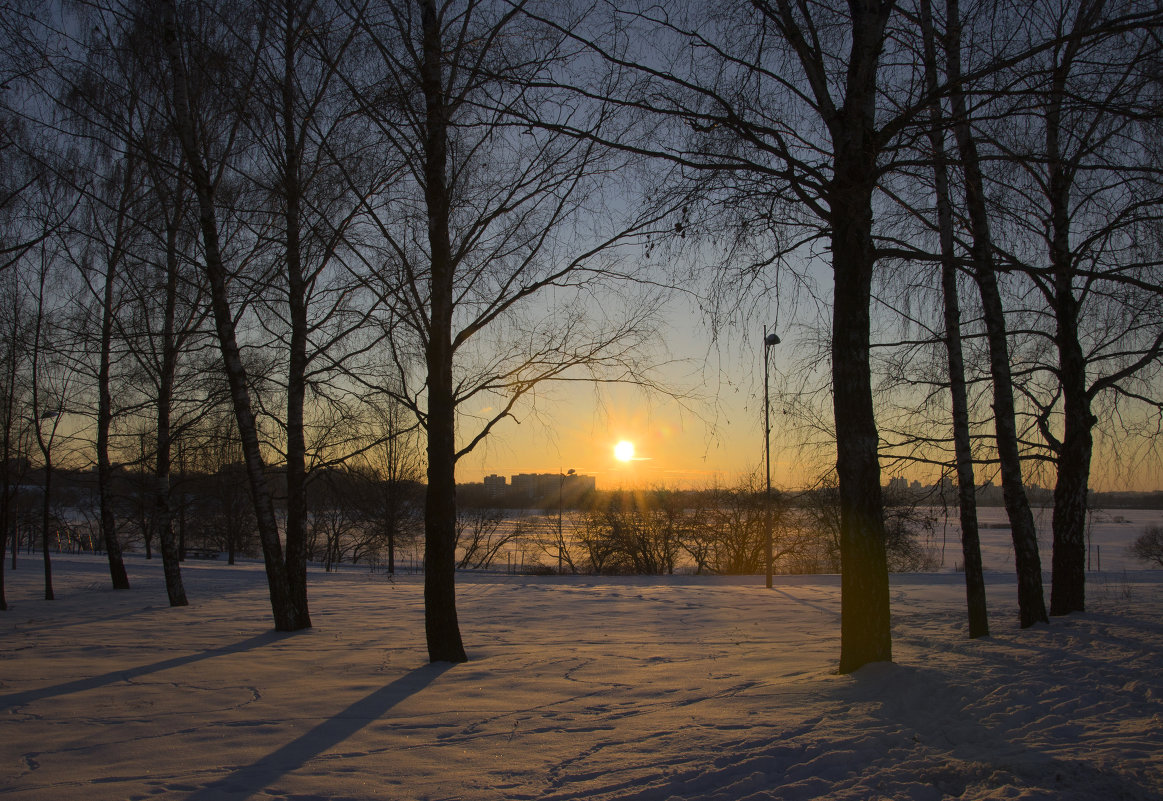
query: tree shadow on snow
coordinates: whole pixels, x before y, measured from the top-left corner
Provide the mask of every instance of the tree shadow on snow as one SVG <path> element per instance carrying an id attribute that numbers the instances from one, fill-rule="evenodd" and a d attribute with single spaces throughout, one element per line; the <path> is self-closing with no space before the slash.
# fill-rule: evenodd
<path id="1" fill-rule="evenodd" d="M 92 676 L 41 688 L 0 695 L 0 711 L 9 711 L 24 705 L 49 698 L 95 689 L 193 663 L 217 656 L 235 654 L 255 649 L 283 639 L 288 635 L 277 632 L 267 632 L 244 640 L 217 648 L 209 649 L 153 663 Z"/>
<path id="2" fill-rule="evenodd" d="M 939 670 L 885 663 L 870 664 L 853 674 L 854 682 L 836 694 L 845 705 L 860 705 L 874 718 L 884 722 L 884 733 L 895 732 L 895 740 L 913 740 L 917 761 L 929 763 L 921 770 L 945 792 L 959 798 L 970 789 L 995 788 L 1003 784 L 1065 798 L 1122 798 L 1146 801 L 1163 801 L 1163 796 L 1155 788 L 1092 763 L 1086 742 L 1077 742 L 1077 758 L 1053 755 L 1026 741 L 1021 728 L 1037 725 L 1036 718 L 1051 714 L 1034 700 L 1032 709 L 1014 708 L 1008 716 L 993 710 L 992 721 L 987 723 L 978 709 L 980 689 L 952 684 Z"/>
<path id="3" fill-rule="evenodd" d="M 385 715 L 392 707 L 421 691 L 452 667 L 452 663 L 433 663 L 416 669 L 360 699 L 291 742 L 248 766 L 244 766 L 188 796 L 186 801 L 213 801 L 226 798 L 246 798 L 269 786 L 283 776 L 301 767 L 313 758 L 344 741 L 369 724 Z"/>

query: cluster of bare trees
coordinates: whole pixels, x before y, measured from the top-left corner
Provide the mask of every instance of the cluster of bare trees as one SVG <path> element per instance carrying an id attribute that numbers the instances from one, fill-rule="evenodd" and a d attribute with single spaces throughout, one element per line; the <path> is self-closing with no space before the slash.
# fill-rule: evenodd
<path id="1" fill-rule="evenodd" d="M 568 40 L 506 3 L 197 2 L 110 0 L 59 5 L 9 4 L 4 20 L 4 272 L 19 299 L 10 344 L 12 434 L 4 443 L 43 465 L 47 511 L 52 461 L 63 434 L 100 477 L 103 533 L 116 586 L 128 587 L 120 557 L 111 487 L 118 471 L 148 469 L 154 492 L 153 520 L 172 604 L 186 603 L 173 529 L 172 459 L 207 421 L 228 415 L 266 568 L 276 629 L 293 630 L 310 626 L 305 567 L 312 552 L 334 562 L 352 521 L 331 515 L 345 503 L 307 504 L 343 488 L 326 484 L 333 467 L 368 471 L 382 491 L 379 503 L 390 559 L 406 506 L 391 489 L 426 469 L 426 597 L 429 650 L 433 659 L 464 660 L 453 590 L 456 533 L 455 466 L 542 381 L 561 379 L 642 381 L 660 294 L 653 283 L 633 282 L 638 269 L 624 249 L 660 227 L 664 212 L 622 202 L 635 157 L 521 120 L 532 112 L 596 131 L 607 124 L 601 102 L 578 103 L 545 86 L 570 58 Z M 286 482 L 281 504 L 272 487 L 272 467 Z M 46 595 L 52 593 L 46 546 Z"/>
<path id="2" fill-rule="evenodd" d="M 102 529 L 115 587 L 126 587 L 110 487 L 118 471 L 149 468 L 154 520 L 172 604 L 185 603 L 173 528 L 173 459 L 212 420 L 225 420 L 244 470 L 278 630 L 310 626 L 305 566 L 321 535 L 333 560 L 346 520 L 321 533 L 308 507 L 314 481 L 334 468 L 375 471 L 386 487 L 423 469 L 426 633 L 432 660 L 465 659 L 455 608 L 456 465 L 547 381 L 656 382 L 648 369 L 665 286 L 699 294 L 716 330 L 727 330 L 740 309 L 772 302 L 819 308 L 817 350 L 799 373 L 805 393 L 819 376 L 832 412 L 826 434 L 835 449 L 838 551 L 843 573 L 842 672 L 891 656 L 887 575 L 893 524 L 881 494 L 883 462 L 947 465 L 959 479 L 971 635 L 988 632 L 973 507 L 974 468 L 999 469 L 1014 538 L 1022 626 L 1046 619 L 1041 565 L 1022 473 L 1042 464 L 1055 475 L 1052 615 L 1084 608 L 1085 511 L 1095 436 L 1114 442 L 1159 429 L 1158 370 L 1163 342 L 1159 254 L 1160 11 L 1151 0 L 1015 3 L 908 0 L 574 3 L 543 0 L 283 0 L 255 5 L 228 0 L 88 0 L 54 5 L 8 2 L 0 29 L 0 260 L 3 451 L 43 464 L 47 520 L 53 462 L 65 440 L 99 475 Z M 661 501 L 647 508 L 594 510 L 594 565 L 610 539 L 623 543 L 620 559 L 664 571 L 680 548 L 682 517 Z M 702 558 L 741 568 L 752 562 L 746 518 L 717 521 L 745 542 L 694 546 Z M 378 507 L 392 533 L 402 509 L 387 490 Z M 284 520 L 278 516 L 270 469 L 285 475 Z M 633 546 L 645 529 L 666 534 L 647 548 Z M 12 499 L 6 470 L 0 512 Z"/>
<path id="3" fill-rule="evenodd" d="M 774 571 L 781 574 L 839 573 L 841 569 L 838 495 L 834 485 L 796 494 L 778 493 L 769 498 L 753 479 L 739 485 L 706 490 L 651 489 L 598 491 L 567 511 L 548 509 L 532 514 L 478 506 L 461 510 L 458 522 L 458 567 L 469 569 L 514 569 L 532 572 L 611 575 L 666 575 L 678 572 L 713 575 L 752 575 L 765 569 L 768 525 L 772 535 Z M 886 522 L 888 569 L 899 572 L 928 570 L 937 566 L 933 546 L 937 517 L 927 497 L 889 499 Z"/>
<path id="4" fill-rule="evenodd" d="M 843 578 L 841 672 L 891 656 L 881 462 L 955 465 L 960 488 L 971 635 L 988 632 L 973 509 L 974 464 L 999 470 L 1014 539 L 1021 625 L 1047 620 L 1041 565 L 1023 472 L 1042 464 L 1055 474 L 1052 614 L 1064 614 L 1084 608 L 1085 516 L 1095 429 L 1103 422 L 1113 447 L 1127 447 L 1130 433 L 1159 433 L 1160 300 L 1159 9 L 1155 3 L 1055 2 L 1031 4 L 872 0 L 827 4 L 758 0 L 746 3 L 619 4 L 576 41 L 609 69 L 606 94 L 644 122 L 634 147 L 678 166 L 697 192 L 677 228 L 721 260 L 712 280 L 719 291 L 779 287 L 778 275 L 805 289 L 798 299 L 821 304 L 819 349 L 798 376 L 826 364 L 825 393 L 833 408 L 826 434 L 835 447 Z M 816 261 L 831 267 L 830 280 L 817 286 Z"/>
<path id="5" fill-rule="evenodd" d="M 463 509 L 458 522 L 458 567 L 529 572 L 623 575 L 664 575 L 678 572 L 719 575 L 752 575 L 765 569 L 769 521 L 771 526 L 773 570 L 781 574 L 840 573 L 840 505 L 835 486 L 820 487 L 804 493 L 767 495 L 751 479 L 738 486 L 679 491 L 675 489 L 622 489 L 594 493 L 569 510 L 545 509 L 533 514 L 482 507 Z M 937 516 L 924 495 L 913 498 L 891 498 L 886 509 L 887 559 L 891 572 L 929 571 L 938 564 L 933 547 Z"/>

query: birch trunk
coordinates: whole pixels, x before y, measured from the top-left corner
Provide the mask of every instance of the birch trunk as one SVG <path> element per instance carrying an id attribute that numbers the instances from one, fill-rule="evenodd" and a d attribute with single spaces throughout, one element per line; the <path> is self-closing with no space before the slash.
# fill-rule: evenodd
<path id="1" fill-rule="evenodd" d="M 116 530 L 116 524 L 112 501 L 112 466 L 109 450 L 109 437 L 113 414 L 110 385 L 112 336 L 114 319 L 114 286 L 120 247 L 119 230 L 107 262 L 102 297 L 102 315 L 98 375 L 98 399 L 96 445 L 100 526 L 106 549 L 113 589 L 129 589 L 130 587 Z M 118 228 L 123 224 L 119 218 Z"/>
<path id="2" fill-rule="evenodd" d="M 171 497 L 172 399 L 177 363 L 177 349 L 175 322 L 179 283 L 179 268 L 177 252 L 178 225 L 175 218 L 167 227 L 167 278 L 162 337 L 162 361 L 157 402 L 156 429 L 157 445 L 155 499 L 156 518 L 162 554 L 163 568 L 169 602 L 172 607 L 188 605 L 180 568 L 181 552 L 173 530 Z"/>
<path id="3" fill-rule="evenodd" d="M 304 422 L 307 358 L 307 290 L 302 261 L 301 233 L 301 201 L 303 190 L 301 178 L 301 145 L 295 117 L 295 44 L 300 33 L 295 26 L 295 2 L 288 0 L 285 7 L 284 54 L 281 106 L 285 159 L 283 167 L 285 256 L 288 284 L 287 288 L 291 333 L 287 385 L 287 471 L 286 567 L 292 597 L 299 615 L 298 628 L 310 628 L 306 590 L 307 538 L 306 478 Z"/>
<path id="4" fill-rule="evenodd" d="M 1020 625 L 1024 627 L 1047 621 L 1036 532 L 1022 477 L 1005 317 L 996 275 L 981 169 L 963 92 L 958 89 L 952 93 L 954 130 L 965 173 L 966 198 L 973 244 L 971 255 L 975 279 L 980 292 L 989 348 L 990 367 L 993 381 L 996 440 L 1002 479 L 1004 501 L 1010 521 L 1017 571 Z M 959 3 L 955 0 L 948 0 L 949 34 L 947 38 L 948 79 L 951 85 L 957 87 L 961 80 Z"/>
<path id="5" fill-rule="evenodd" d="M 426 102 L 425 185 L 431 265 L 431 289 L 429 338 L 426 344 L 427 390 L 428 482 L 425 505 L 425 630 L 430 661 L 463 662 L 467 659 L 460 635 L 455 598 L 456 493 L 455 482 L 455 412 L 452 371 L 453 359 L 452 333 L 454 268 L 449 227 L 451 201 L 447 175 L 448 139 L 448 111 L 443 88 L 441 32 L 434 2 L 425 0 L 422 10 L 423 39 L 422 88 Z"/>
<path id="6" fill-rule="evenodd" d="M 933 106 L 930 140 L 934 158 L 935 192 L 941 253 L 941 275 L 944 309 L 945 343 L 949 373 L 963 563 L 965 573 L 969 638 L 989 635 L 986 597 L 978 525 L 967 393 L 961 330 L 961 319 L 951 198 L 945 142 L 945 123 L 939 102 Z M 921 7 L 926 77 L 929 91 L 936 96 L 938 85 L 936 52 L 929 0 L 922 0 Z"/>
<path id="7" fill-rule="evenodd" d="M 1086 521 L 1093 440 L 1092 430 L 1097 421 L 1090 408 L 1090 395 L 1087 384 L 1087 363 L 1079 337 L 1080 304 L 1075 294 L 1073 263 L 1070 242 L 1070 203 L 1074 167 L 1063 158 L 1062 105 L 1066 92 L 1066 81 L 1078 43 L 1072 42 L 1065 47 L 1062 61 L 1055 69 L 1046 114 L 1046 143 L 1048 170 L 1048 196 L 1050 231 L 1050 262 L 1053 279 L 1053 308 L 1056 324 L 1055 340 L 1058 353 L 1058 375 L 1063 401 L 1063 435 L 1057 446 L 1057 475 L 1054 493 L 1051 615 L 1062 615 L 1085 610 Z M 1079 13 L 1080 19 L 1088 18 L 1101 4 L 1089 3 Z"/>
<path id="8" fill-rule="evenodd" d="M 307 610 L 297 608 L 288 577 L 270 490 L 261 453 L 256 422 L 252 407 L 245 369 L 238 346 L 234 319 L 227 293 L 227 272 L 222 259 L 214 201 L 214 186 L 204 161 L 187 89 L 187 78 L 179 42 L 175 0 L 168 0 L 163 6 L 163 40 L 174 84 L 175 126 L 189 169 L 192 184 L 198 204 L 198 218 L 203 240 L 205 268 L 210 287 L 212 306 L 220 347 L 242 446 L 263 554 L 276 631 L 293 631 L 301 628 Z"/>

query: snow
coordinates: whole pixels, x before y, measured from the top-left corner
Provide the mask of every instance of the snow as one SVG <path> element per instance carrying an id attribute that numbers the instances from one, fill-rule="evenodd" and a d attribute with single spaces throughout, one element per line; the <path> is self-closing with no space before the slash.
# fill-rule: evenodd
<path id="1" fill-rule="evenodd" d="M 1096 525 L 1105 572 L 1089 574 L 1088 611 L 1024 631 L 1017 629 L 1014 583 L 1004 562 L 1006 532 L 985 532 L 992 636 L 975 642 L 965 638 L 963 577 L 952 571 L 896 576 L 892 585 L 895 664 L 873 664 L 850 676 L 837 676 L 839 583 L 836 576 L 779 577 L 768 591 L 761 577 L 567 578 L 464 574 L 458 584 L 460 619 L 471 661 L 455 666 L 426 664 L 421 577 L 388 578 L 359 569 L 309 575 L 314 629 L 296 634 L 273 633 L 262 565 L 187 561 L 183 570 L 191 606 L 168 608 L 158 560 L 127 559 L 134 590 L 114 592 L 102 557 L 55 555 L 56 602 L 43 602 L 39 557 L 22 555 L 17 572 L 6 570 L 10 611 L 0 614 L 0 799 L 588 799 L 1080 799 L 1163 799 L 1163 570 L 1142 570 L 1122 555 L 1142 521 Z"/>

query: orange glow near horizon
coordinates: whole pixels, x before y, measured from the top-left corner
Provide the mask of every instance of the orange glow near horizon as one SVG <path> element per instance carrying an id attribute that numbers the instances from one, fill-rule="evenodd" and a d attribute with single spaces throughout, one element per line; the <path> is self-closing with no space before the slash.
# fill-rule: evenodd
<path id="1" fill-rule="evenodd" d="M 714 403 L 681 402 L 624 386 L 595 386 L 589 392 L 576 385 L 546 388 L 539 394 L 534 407 L 498 425 L 493 433 L 456 466 L 458 481 L 478 482 L 489 474 L 564 473 L 570 469 L 596 478 L 598 489 L 678 488 L 701 489 L 731 486 L 761 476 L 764 468 L 762 383 L 719 386 Z M 778 399 L 771 406 L 771 473 L 773 488 L 798 489 L 811 486 L 834 465 L 834 452 L 821 437 L 805 434 L 803 422 L 783 413 Z M 1158 491 L 1163 485 L 1163 462 L 1155 452 L 1134 452 L 1122 441 L 1098 440 L 1090 485 L 1097 491 Z M 939 467 L 882 465 L 882 485 L 899 476 L 928 486 L 940 477 Z M 1052 488 L 1055 479 L 1051 469 L 1029 474 L 1028 483 Z M 1001 481 L 986 468 L 978 476 L 979 483 Z M 1107 455 L 1117 451 L 1124 457 L 1121 465 Z M 622 443 L 633 443 L 633 453 L 617 448 Z"/>
<path id="2" fill-rule="evenodd" d="M 539 413 L 499 425 L 494 435 L 458 466 L 458 481 L 479 481 L 488 474 L 556 473 L 574 469 L 581 474 L 594 476 L 600 489 L 675 488 L 706 488 L 729 485 L 756 468 L 763 453 L 756 447 L 756 424 L 748 413 L 738 412 L 716 418 L 664 398 L 650 397 L 632 388 L 606 387 L 592 395 L 582 392 L 539 397 Z M 782 461 L 773 448 L 773 481 L 786 480 L 779 470 Z"/>

